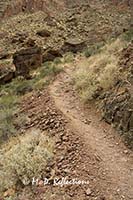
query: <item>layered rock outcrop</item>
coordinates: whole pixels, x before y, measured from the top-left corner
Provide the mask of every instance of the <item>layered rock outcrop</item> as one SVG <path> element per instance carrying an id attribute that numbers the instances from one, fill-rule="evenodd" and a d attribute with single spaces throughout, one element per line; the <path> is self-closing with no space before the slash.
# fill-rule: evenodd
<path id="1" fill-rule="evenodd" d="M 129 46 L 122 51 L 122 54 L 120 62 L 120 70 L 127 75 L 125 79 L 123 75 L 123 80 L 118 84 L 116 88 L 114 88 L 106 94 L 106 96 L 104 100 L 103 113 L 104 118 L 108 123 L 112 123 L 126 136 L 127 144 L 128 142 L 133 149 L 133 44 L 130 44 Z"/>
<path id="2" fill-rule="evenodd" d="M 31 47 L 24 49 L 21 50 L 16 52 L 13 56 L 13 62 L 16 68 L 16 73 L 15 71 L 16 76 L 24 76 L 26 78 L 30 77 L 29 76 L 30 70 L 32 69 L 36 69 L 36 68 L 41 66 L 42 64 L 42 49 L 40 47 L 34 46 L 35 47 Z"/>

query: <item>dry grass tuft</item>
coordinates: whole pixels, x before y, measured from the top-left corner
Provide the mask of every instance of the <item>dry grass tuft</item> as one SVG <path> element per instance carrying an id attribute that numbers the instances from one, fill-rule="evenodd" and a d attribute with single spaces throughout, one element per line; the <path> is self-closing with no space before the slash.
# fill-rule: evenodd
<path id="1" fill-rule="evenodd" d="M 118 82 L 121 77 L 120 78 L 119 66 L 118 61 L 119 63 L 119 53 L 123 48 L 125 44 L 123 40 L 117 39 L 117 40 L 107 44 L 102 48 L 100 52 L 88 58 L 83 58 L 78 64 L 73 76 L 74 80 L 75 86 L 81 97 L 84 102 L 86 102 L 95 98 L 99 96 L 99 92 L 103 91 L 104 92 L 108 90 L 112 87 Z"/>

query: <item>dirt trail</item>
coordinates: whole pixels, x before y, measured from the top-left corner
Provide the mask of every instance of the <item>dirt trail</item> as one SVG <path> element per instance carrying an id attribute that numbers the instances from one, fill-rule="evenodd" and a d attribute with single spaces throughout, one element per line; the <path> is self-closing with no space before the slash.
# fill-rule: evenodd
<path id="1" fill-rule="evenodd" d="M 128 200 L 133 199 L 133 177 L 132 158 L 132 154 L 129 149 L 128 151 L 117 134 L 111 127 L 102 121 L 101 121 L 99 116 L 96 112 L 95 109 L 91 108 L 85 109 L 82 104 L 77 97 L 71 83 L 71 75 L 74 69 L 75 68 L 67 67 L 63 73 L 61 73 L 50 87 L 50 92 L 51 96 L 54 100 L 57 108 L 64 114 L 69 121 L 69 125 L 84 142 L 85 145 L 88 150 L 88 156 L 90 155 L 89 150 L 90 148 L 92 152 L 96 156 L 98 161 L 100 164 L 100 170 L 102 174 L 101 176 L 100 185 L 101 186 L 106 183 L 105 193 L 108 200 L 119 200 L 123 199 Z M 88 167 L 86 164 L 86 168 Z"/>

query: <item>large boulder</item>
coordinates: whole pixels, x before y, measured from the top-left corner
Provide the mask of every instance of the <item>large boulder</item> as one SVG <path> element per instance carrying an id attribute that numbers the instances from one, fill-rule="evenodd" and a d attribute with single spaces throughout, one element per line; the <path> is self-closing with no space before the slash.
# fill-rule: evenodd
<path id="1" fill-rule="evenodd" d="M 12 55 L 10 54 L 12 53 L 7 52 L 3 52 L 1 53 L 0 51 L 0 61 L 8 59 L 10 59 Z"/>
<path id="2" fill-rule="evenodd" d="M 126 87 L 126 89 L 120 92 L 121 93 L 111 92 L 107 94 L 106 97 L 104 101 L 104 110 L 103 108 L 104 114 L 104 118 L 105 118 L 107 122 L 112 123 L 121 130 L 126 132 L 131 130 L 130 124 L 132 119 L 131 120 L 133 109 L 133 97 L 127 89 Z M 120 91 L 120 88 L 119 89 Z"/>
<path id="3" fill-rule="evenodd" d="M 13 79 L 15 71 L 15 66 L 13 65 L 11 60 L 6 59 L 1 61 L 0 62 L 0 84 L 3 84 L 9 82 Z"/>
<path id="4" fill-rule="evenodd" d="M 73 38 L 66 40 L 63 45 L 61 49 L 62 53 L 73 52 L 73 53 L 82 52 L 84 48 L 85 49 L 87 47 L 85 41 L 83 41 L 77 38 Z"/>
<path id="5" fill-rule="evenodd" d="M 37 31 L 37 33 L 36 34 L 42 37 L 48 37 L 52 34 L 51 33 L 49 30 L 45 29 Z"/>
<path id="6" fill-rule="evenodd" d="M 31 69 L 35 69 L 41 66 L 42 64 L 42 51 L 41 47 L 34 46 L 34 47 L 27 48 L 25 49 L 21 49 L 21 50 L 16 52 L 13 56 L 13 62 L 16 68 L 16 76 L 20 75 L 26 77 L 24 78 L 28 78 L 29 77 L 29 73 Z"/>

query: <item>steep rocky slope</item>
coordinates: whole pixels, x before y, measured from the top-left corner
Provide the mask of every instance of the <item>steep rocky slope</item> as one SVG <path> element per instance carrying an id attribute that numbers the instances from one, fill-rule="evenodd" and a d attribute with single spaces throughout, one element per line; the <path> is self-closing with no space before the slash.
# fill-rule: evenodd
<path id="1" fill-rule="evenodd" d="M 33 8 L 34 13 L 30 13 L 20 12 L 19 7 L 21 7 L 21 3 L 17 6 L 15 1 L 11 1 L 10 4 L 11 5 L 18 8 L 18 11 L 15 9 L 19 14 L 12 17 L 8 18 L 1 22 L 0 29 L 0 47 L 1 69 L 4 64 L 10 63 L 12 69 L 12 60 L 14 52 L 19 50 L 28 48 L 32 46 L 36 45 L 42 48 L 43 61 L 47 61 L 62 55 L 68 51 L 76 52 L 94 44 L 104 42 L 109 38 L 116 37 L 124 31 L 128 29 L 130 25 L 131 15 L 131 7 L 124 3 L 122 7 L 118 4 L 118 6 L 114 5 L 109 2 L 104 2 L 86 1 L 80 2 L 80 1 L 75 4 L 75 2 L 66 2 L 60 3 L 57 1 L 52 1 L 52 3 L 48 1 L 42 1 L 43 5 L 38 1 L 30 2 L 32 1 L 27 1 L 27 9 L 31 10 L 31 5 L 37 9 L 35 11 Z M 7 78 L 8 71 L 6 74 L 4 69 L 1 70 L 1 74 L 3 70 Z M 68 9 L 63 9 L 68 7 L 68 5 L 72 7 Z M 62 10 L 62 12 L 57 12 L 58 9 Z M 54 14 L 53 8 L 56 12 L 56 16 Z M 11 8 L 9 8 L 10 12 L 13 13 Z M 37 3 L 40 6 L 36 6 Z M 38 10 L 44 10 L 42 11 L 36 11 Z M 7 82 L 9 80 L 6 78 Z M 2 76 L 3 81 L 3 73 Z"/>

